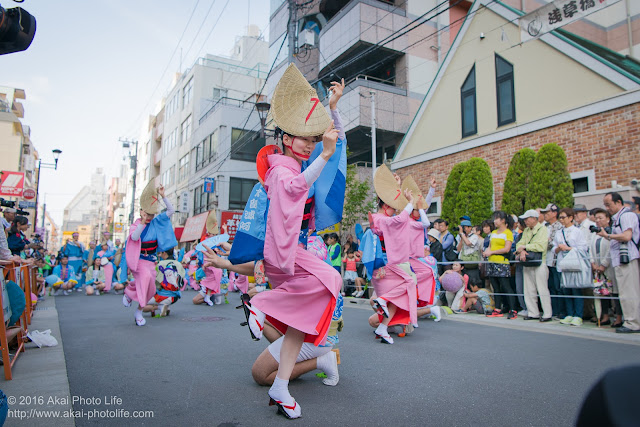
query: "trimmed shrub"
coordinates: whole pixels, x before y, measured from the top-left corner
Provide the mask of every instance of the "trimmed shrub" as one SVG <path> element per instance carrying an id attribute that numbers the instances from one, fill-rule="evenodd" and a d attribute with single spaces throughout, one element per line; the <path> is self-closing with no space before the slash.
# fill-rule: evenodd
<path id="1" fill-rule="evenodd" d="M 523 148 L 514 154 L 509 167 L 504 183 L 503 191 L 502 210 L 510 214 L 522 215 L 525 211 L 526 203 L 527 198 L 531 181 L 531 173 L 536 154 L 534 150 L 530 148 Z"/>
<path id="2" fill-rule="evenodd" d="M 493 197 L 493 185 L 491 169 L 485 160 L 480 158 L 472 158 L 466 162 L 466 166 L 460 180 L 456 202 L 455 215 L 453 223 L 458 224 L 460 216 L 469 215 L 473 224 L 479 224 L 484 220 L 490 218 L 492 213 Z"/>
<path id="3" fill-rule="evenodd" d="M 526 209 L 544 208 L 548 203 L 555 203 L 559 208 L 568 207 L 572 207 L 574 202 L 573 195 L 573 182 L 568 172 L 567 165 L 568 165 L 565 153 L 561 147 L 554 143 L 550 143 L 541 147 L 537 154 L 531 170 L 530 182 L 528 192 L 526 204 Z"/>

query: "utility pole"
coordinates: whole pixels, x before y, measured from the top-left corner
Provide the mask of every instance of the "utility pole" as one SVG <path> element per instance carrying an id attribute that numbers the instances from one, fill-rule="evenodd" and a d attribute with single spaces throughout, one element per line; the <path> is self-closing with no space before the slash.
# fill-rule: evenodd
<path id="1" fill-rule="evenodd" d="M 292 63 L 294 59 L 296 39 L 296 19 L 297 5 L 296 0 L 288 0 L 289 11 L 288 36 L 288 49 L 289 47 L 288 56 L 288 63 Z"/>
<path id="2" fill-rule="evenodd" d="M 374 178 L 377 165 L 376 153 L 377 149 L 376 130 L 375 100 L 375 91 L 370 91 L 371 105 L 371 127 L 372 149 L 372 184 L 374 183 L 373 178 Z M 375 194 L 375 188 L 374 191 Z"/>
<path id="3" fill-rule="evenodd" d="M 119 140 L 122 144 L 123 148 L 130 148 L 135 144 L 134 154 L 129 153 L 130 162 L 130 166 L 133 170 L 132 198 L 131 203 L 131 209 L 129 219 L 129 223 L 133 224 L 135 212 L 135 195 L 136 191 L 137 171 L 137 164 L 138 144 L 138 140 L 128 140 L 120 138 Z"/>

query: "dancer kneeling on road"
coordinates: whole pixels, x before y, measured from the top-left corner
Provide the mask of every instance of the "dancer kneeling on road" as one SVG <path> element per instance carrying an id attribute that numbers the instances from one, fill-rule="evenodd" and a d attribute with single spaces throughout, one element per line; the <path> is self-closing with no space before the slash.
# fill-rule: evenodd
<path id="1" fill-rule="evenodd" d="M 339 294 L 327 337 L 327 343 L 322 346 L 317 346 L 307 342 L 303 343 L 292 372 L 291 379 L 297 378 L 304 374 L 317 369 L 322 370 L 327 378 L 323 379 L 324 385 L 333 386 L 338 385 L 339 375 L 336 353 L 332 351 L 334 346 L 338 343 L 338 332 L 342 330 L 343 324 L 342 316 L 343 306 L 343 297 Z M 284 337 L 282 333 L 265 320 L 264 324 L 263 335 L 271 344 L 259 355 L 252 367 L 252 376 L 257 384 L 267 386 L 273 385 L 280 363 L 280 353 Z M 237 265 L 233 265 L 226 259 L 219 256 L 209 248 L 204 255 L 205 266 L 220 269 L 226 269 L 241 275 L 249 276 L 253 274 L 255 263 L 251 262 Z M 225 250 L 229 250 L 230 246 L 227 242 L 221 245 Z M 260 293 L 252 290 L 248 292 L 253 295 Z"/>

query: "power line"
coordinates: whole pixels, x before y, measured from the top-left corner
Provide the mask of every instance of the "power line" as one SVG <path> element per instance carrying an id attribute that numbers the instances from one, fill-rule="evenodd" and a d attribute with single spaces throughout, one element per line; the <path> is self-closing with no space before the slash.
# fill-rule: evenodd
<path id="1" fill-rule="evenodd" d="M 129 129 L 135 127 L 137 122 L 141 118 L 151 102 L 163 79 L 165 74 L 169 67 L 173 58 L 177 51 L 189 25 L 194 15 L 200 0 L 197 0 L 187 22 L 177 43 L 164 69 L 161 74 L 160 78 L 149 98 L 142 110 L 136 119 L 132 124 Z"/>

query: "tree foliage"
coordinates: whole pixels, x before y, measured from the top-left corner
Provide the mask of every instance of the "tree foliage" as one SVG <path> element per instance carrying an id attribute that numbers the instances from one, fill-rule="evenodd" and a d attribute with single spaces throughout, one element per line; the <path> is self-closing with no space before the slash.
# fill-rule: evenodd
<path id="1" fill-rule="evenodd" d="M 447 179 L 447 183 L 443 195 L 441 217 L 450 223 L 454 223 L 457 219 L 455 212 L 459 185 L 463 173 L 467 165 L 467 162 L 462 162 L 455 165 L 452 169 Z"/>
<path id="2" fill-rule="evenodd" d="M 526 209 L 532 209 L 544 207 L 549 203 L 554 203 L 560 208 L 573 206 L 573 183 L 567 168 L 568 164 L 565 153 L 561 147 L 554 143 L 550 143 L 541 147 L 536 156 L 531 171 L 529 190 L 526 205 Z"/>
<path id="3" fill-rule="evenodd" d="M 456 201 L 455 214 L 453 224 L 457 223 L 458 219 L 462 216 L 466 215 L 470 217 L 473 224 L 479 224 L 484 220 L 490 217 L 492 213 L 493 195 L 493 185 L 491 169 L 485 160 L 480 158 L 471 158 L 466 164 L 460 179 Z"/>
<path id="4" fill-rule="evenodd" d="M 504 182 L 503 193 L 502 210 L 510 214 L 522 215 L 526 209 L 526 202 L 531 181 L 531 171 L 536 155 L 535 151 L 530 148 L 523 148 L 514 154 L 511 160 L 509 168 Z"/>
<path id="5" fill-rule="evenodd" d="M 346 242 L 347 235 L 355 224 L 359 222 L 366 221 L 367 213 L 375 210 L 374 199 L 370 187 L 369 182 L 365 180 L 360 180 L 357 173 L 357 169 L 355 165 L 347 165 L 347 169 L 345 195 L 345 201 L 343 211 L 343 216 L 341 224 L 341 241 Z"/>

